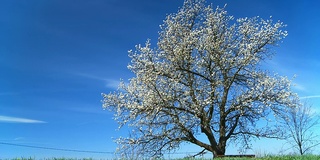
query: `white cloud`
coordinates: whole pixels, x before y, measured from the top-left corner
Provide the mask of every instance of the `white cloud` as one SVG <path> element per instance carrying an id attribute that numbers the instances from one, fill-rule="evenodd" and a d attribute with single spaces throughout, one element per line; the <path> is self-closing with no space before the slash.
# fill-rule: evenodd
<path id="1" fill-rule="evenodd" d="M 72 73 L 78 76 L 84 77 L 85 78 L 92 79 L 100 81 L 104 81 L 105 82 L 105 86 L 108 88 L 114 89 L 118 89 L 118 87 L 121 81 L 120 80 L 116 80 L 108 78 L 106 78 L 90 74 L 84 73 Z"/>
<path id="2" fill-rule="evenodd" d="M 97 76 L 90 74 L 85 73 L 81 73 L 77 72 L 79 73 L 72 73 L 78 76 L 80 76 L 86 78 L 98 80 L 103 81 L 108 80 L 106 78 Z"/>
<path id="3" fill-rule="evenodd" d="M 305 87 L 299 84 L 295 83 L 294 85 L 293 83 L 293 89 L 300 91 L 304 91 L 307 89 Z"/>
<path id="4" fill-rule="evenodd" d="M 300 97 L 300 99 L 307 99 L 316 98 L 320 98 L 320 95 L 311 95 L 313 96 L 308 96 Z"/>
<path id="5" fill-rule="evenodd" d="M 114 89 L 118 89 L 119 85 L 121 82 L 120 80 L 113 80 L 109 79 L 107 80 L 106 81 L 106 87 Z"/>
<path id="6" fill-rule="evenodd" d="M 13 139 L 15 140 L 13 141 L 18 141 L 26 139 L 23 137 L 17 137 Z"/>
<path id="7" fill-rule="evenodd" d="M 0 114 L 0 124 L 1 122 L 8 123 L 46 123 L 46 122 L 38 120 L 23 118 L 18 117 L 2 116 Z"/>

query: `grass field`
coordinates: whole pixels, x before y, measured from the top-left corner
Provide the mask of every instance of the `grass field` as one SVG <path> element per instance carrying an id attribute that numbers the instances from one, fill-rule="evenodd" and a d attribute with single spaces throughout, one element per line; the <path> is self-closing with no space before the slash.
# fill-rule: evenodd
<path id="1" fill-rule="evenodd" d="M 215 158 L 218 160 L 320 160 L 320 155 L 311 155 L 299 156 L 291 155 L 288 155 L 284 156 L 268 156 L 256 158 Z M 196 158 L 194 159 L 189 159 L 192 160 L 209 160 L 207 159 Z M 189 160 L 187 159 L 178 159 L 181 160 Z"/>
<path id="2" fill-rule="evenodd" d="M 320 160 L 320 155 L 312 155 L 298 156 L 288 155 L 286 156 L 268 156 L 257 158 L 215 158 L 218 160 Z M 79 159 L 75 158 L 47 158 L 45 159 L 40 159 L 43 160 L 94 160 L 96 159 L 88 158 L 83 158 Z M 183 158 L 179 159 L 172 159 L 175 160 L 209 160 L 211 159 L 195 158 Z M 38 160 L 37 158 L 33 158 L 29 157 L 31 158 L 22 158 L 4 159 L 7 160 Z"/>

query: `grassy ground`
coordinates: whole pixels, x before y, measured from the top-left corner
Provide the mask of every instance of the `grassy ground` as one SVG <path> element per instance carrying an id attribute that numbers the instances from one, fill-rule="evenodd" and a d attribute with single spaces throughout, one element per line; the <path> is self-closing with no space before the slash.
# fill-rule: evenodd
<path id="1" fill-rule="evenodd" d="M 257 160 L 320 160 L 320 156 L 318 155 L 308 155 L 304 156 L 269 156 L 261 158 L 254 158 Z"/>
<path id="2" fill-rule="evenodd" d="M 320 160 L 320 155 L 314 155 L 298 156 L 294 156 L 289 155 L 285 156 L 268 156 L 257 158 L 215 158 L 218 160 Z M 48 158 L 42 160 L 94 160 L 96 159 L 86 158 L 79 159 L 73 158 Z M 5 159 L 8 160 L 37 160 L 37 158 L 15 158 L 13 159 Z M 209 160 L 211 159 L 195 158 L 190 159 L 184 158 L 180 158 L 182 159 L 174 159 L 177 160 Z"/>
<path id="3" fill-rule="evenodd" d="M 39 159 L 40 160 L 94 160 L 96 159 L 88 158 L 83 158 L 79 159 L 75 158 L 48 158 L 42 159 L 43 158 Z M 33 157 L 27 158 L 21 157 L 23 158 L 17 158 L 9 159 L 5 159 L 4 160 L 39 160 L 37 158 L 31 158 Z M 0 160 L 1 160 L 3 160 L 2 158 Z"/>
<path id="4" fill-rule="evenodd" d="M 224 158 L 215 158 L 218 160 L 320 160 L 320 155 L 313 155 L 297 156 L 291 155 L 287 155 L 285 156 L 268 156 L 256 158 L 226 158 L 228 157 Z M 182 160 L 209 160 L 207 159 L 195 158 L 197 159 L 179 159 Z"/>

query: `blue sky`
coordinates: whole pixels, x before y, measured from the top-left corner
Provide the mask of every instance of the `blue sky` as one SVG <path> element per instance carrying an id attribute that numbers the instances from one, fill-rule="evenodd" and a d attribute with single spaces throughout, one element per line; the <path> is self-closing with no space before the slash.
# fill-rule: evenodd
<path id="1" fill-rule="evenodd" d="M 127 55 L 127 51 L 134 48 L 135 44 L 143 44 L 149 37 L 155 45 L 160 27 L 166 15 L 177 11 L 178 7 L 182 5 L 183 0 L 154 0 L 150 1 L 136 0 L 77 0 L 1 0 L 0 5 L 0 131 L 0 143 L 7 143 L 55 148 L 110 152 L 114 152 L 116 145 L 111 137 L 125 136 L 129 131 L 125 128 L 117 132 L 117 123 L 112 120 L 113 113 L 101 109 L 101 93 L 107 93 L 116 89 L 120 78 L 126 80 L 134 75 L 126 68 L 130 60 Z M 225 0 L 207 1 L 220 6 L 228 3 L 226 10 L 237 18 L 258 16 L 265 18 L 272 16 L 275 21 L 280 20 L 286 24 L 289 35 L 279 47 L 275 48 L 276 54 L 271 61 L 265 62 L 265 67 L 282 75 L 286 75 L 290 78 L 297 75 L 293 82 L 296 84 L 293 88 L 302 99 L 307 99 L 313 106 L 315 111 L 320 111 L 320 17 L 319 2 L 315 0 L 243 0 L 239 1 Z M 97 157 L 112 158 L 113 154 L 96 154 L 37 149 L 0 144 L 0 158 L 25 157 Z M 262 152 L 276 152 L 279 147 L 262 140 L 257 142 L 253 145 Z M 236 149 L 229 147 L 228 154 L 236 154 Z"/>

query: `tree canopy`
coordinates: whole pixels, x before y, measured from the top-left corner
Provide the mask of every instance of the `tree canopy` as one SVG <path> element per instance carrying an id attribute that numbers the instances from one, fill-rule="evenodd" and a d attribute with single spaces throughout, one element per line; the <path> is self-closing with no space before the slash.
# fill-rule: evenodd
<path id="1" fill-rule="evenodd" d="M 186 0 L 178 12 L 167 16 L 161 28 L 157 45 L 153 48 L 148 40 L 144 46 L 138 44 L 135 50 L 130 50 L 129 55 L 132 60 L 128 67 L 135 75 L 128 83 L 123 83 L 119 86 L 119 90 L 108 94 L 103 94 L 103 107 L 116 113 L 114 118 L 119 122 L 120 126 L 127 125 L 133 129 L 128 138 L 118 138 L 120 152 L 126 152 L 133 148 L 142 152 L 147 156 L 161 156 L 166 152 L 178 148 L 181 143 L 186 142 L 199 146 L 216 156 L 225 154 L 227 142 L 241 142 L 245 145 L 249 145 L 250 139 L 256 137 L 265 137 L 274 138 L 281 137 L 281 131 L 276 124 L 271 122 L 272 118 L 285 113 L 288 108 L 295 107 L 297 95 L 291 91 L 289 79 L 272 73 L 261 68 L 261 62 L 270 59 L 274 53 L 270 51 L 271 46 L 276 46 L 288 33 L 282 29 L 285 25 L 281 22 L 273 22 L 271 18 L 267 20 L 257 17 L 236 19 L 232 16 L 228 15 L 224 8 L 215 8 L 211 5 L 206 6 L 204 0 Z M 199 139 L 200 135 L 206 137 L 206 142 Z"/>

